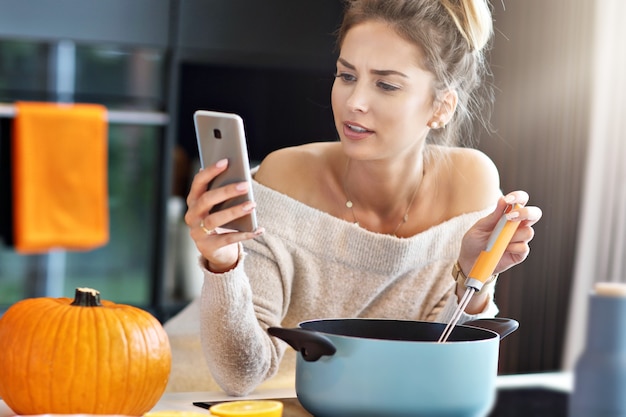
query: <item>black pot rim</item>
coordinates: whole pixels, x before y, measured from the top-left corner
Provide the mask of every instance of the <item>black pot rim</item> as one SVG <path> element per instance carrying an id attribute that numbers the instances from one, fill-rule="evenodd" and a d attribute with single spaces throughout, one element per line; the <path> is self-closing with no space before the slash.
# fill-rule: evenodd
<path id="1" fill-rule="evenodd" d="M 351 339 L 375 340 L 387 342 L 421 343 L 436 344 L 446 325 L 445 323 L 397 319 L 377 318 L 328 318 L 307 320 L 299 323 L 299 327 L 308 330 L 327 336 Z M 489 342 L 501 336 L 493 330 L 462 324 L 456 326 L 446 344 Z M 423 334 L 425 328 L 428 334 Z"/>

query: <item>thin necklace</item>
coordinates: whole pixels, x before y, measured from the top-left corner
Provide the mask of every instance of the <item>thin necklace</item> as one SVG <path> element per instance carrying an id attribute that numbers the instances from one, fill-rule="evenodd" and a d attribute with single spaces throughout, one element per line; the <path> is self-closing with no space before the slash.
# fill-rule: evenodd
<path id="1" fill-rule="evenodd" d="M 342 182 L 344 194 L 345 194 L 346 198 L 345 206 L 349 209 L 352 215 L 354 223 L 358 226 L 360 226 L 358 219 L 354 211 L 354 205 L 350 196 L 347 189 L 347 176 L 349 169 L 350 158 L 347 160 Z M 392 235 L 398 236 L 396 235 L 401 226 L 408 222 L 409 218 L 409 211 L 412 206 L 413 202 L 422 182 L 421 180 L 415 188 L 409 203 L 404 214 L 392 233 Z"/>

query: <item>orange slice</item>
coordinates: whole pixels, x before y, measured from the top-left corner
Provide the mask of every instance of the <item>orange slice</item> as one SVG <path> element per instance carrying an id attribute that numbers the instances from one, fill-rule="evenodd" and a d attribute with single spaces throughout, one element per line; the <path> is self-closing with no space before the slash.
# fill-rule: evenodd
<path id="1" fill-rule="evenodd" d="M 165 410 L 161 411 L 151 411 L 144 414 L 143 417 L 207 417 L 206 413 L 188 411 L 172 410 Z"/>
<path id="2" fill-rule="evenodd" d="M 233 401 L 220 403 L 215 405 L 210 408 L 210 413 L 217 416 L 224 417 L 281 417 L 283 410 L 283 403 L 275 400 L 244 400 L 240 401 Z"/>

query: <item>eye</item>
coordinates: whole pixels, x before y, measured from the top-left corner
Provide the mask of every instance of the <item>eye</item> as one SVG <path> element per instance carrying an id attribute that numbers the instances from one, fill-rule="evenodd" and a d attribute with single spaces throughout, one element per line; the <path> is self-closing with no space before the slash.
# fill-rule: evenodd
<path id="1" fill-rule="evenodd" d="M 345 82 L 351 82 L 356 81 L 356 76 L 355 76 L 352 74 L 344 72 L 340 72 L 335 74 L 335 77 L 340 79 Z"/>
<path id="2" fill-rule="evenodd" d="M 376 84 L 379 88 L 385 91 L 390 92 L 399 90 L 399 87 L 395 85 L 386 82 L 380 81 L 379 80 Z"/>

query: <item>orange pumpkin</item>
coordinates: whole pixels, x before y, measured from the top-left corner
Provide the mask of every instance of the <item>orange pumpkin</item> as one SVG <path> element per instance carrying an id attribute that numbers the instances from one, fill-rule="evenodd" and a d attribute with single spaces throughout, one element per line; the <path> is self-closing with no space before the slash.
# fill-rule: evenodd
<path id="1" fill-rule="evenodd" d="M 43 297 L 23 300 L 10 307 L 0 319 L 0 396 L 15 413 L 23 415 L 34 414 L 119 414 L 139 416 L 150 410 L 157 402 L 165 390 L 171 368 L 171 352 L 167 335 L 159 322 L 147 312 L 135 307 L 101 301 L 98 291 L 87 289 L 76 289 L 76 299 Z"/>

